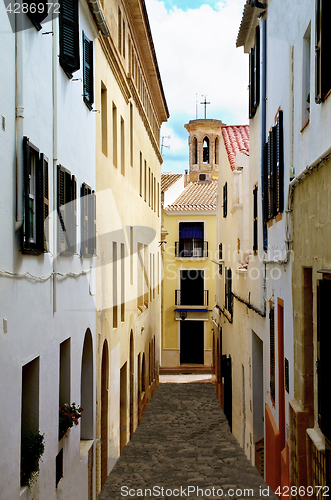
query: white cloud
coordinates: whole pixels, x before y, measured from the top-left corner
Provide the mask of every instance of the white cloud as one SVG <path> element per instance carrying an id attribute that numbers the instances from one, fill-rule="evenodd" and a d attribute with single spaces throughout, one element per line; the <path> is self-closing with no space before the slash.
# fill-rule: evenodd
<path id="1" fill-rule="evenodd" d="M 174 140 L 180 138 L 184 148 L 187 148 L 187 133 L 184 129 L 184 120 L 196 118 L 196 93 L 199 103 L 203 100 L 202 95 L 207 95 L 207 100 L 211 103 L 207 108 L 207 118 L 215 118 L 229 124 L 248 124 L 248 95 L 247 91 L 248 77 L 248 56 L 243 53 L 243 48 L 237 49 L 235 45 L 244 6 L 244 0 L 219 1 L 215 9 L 205 3 L 197 9 L 182 10 L 176 6 L 168 11 L 161 0 L 146 0 L 146 4 L 163 85 L 171 117 L 167 125 L 172 131 L 171 148 L 179 146 L 174 144 Z M 198 118 L 204 118 L 204 107 L 198 104 Z M 178 126 L 178 115 L 183 115 L 182 132 Z M 173 133 L 176 126 L 171 122 L 175 117 L 177 125 L 177 133 Z M 162 135 L 168 135 L 162 128 Z"/>

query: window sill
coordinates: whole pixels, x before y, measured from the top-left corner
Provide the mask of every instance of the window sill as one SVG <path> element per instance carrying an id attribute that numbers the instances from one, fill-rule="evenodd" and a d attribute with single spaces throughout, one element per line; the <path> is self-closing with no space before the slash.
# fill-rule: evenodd
<path id="1" fill-rule="evenodd" d="M 316 448 L 319 452 L 324 452 L 325 450 L 325 438 L 321 431 L 319 429 L 313 428 L 310 428 L 306 429 L 307 434 L 313 443 Z"/>
<path id="2" fill-rule="evenodd" d="M 81 458 L 86 455 L 87 455 L 89 451 L 93 445 L 94 441 L 92 440 L 80 440 L 80 456 Z"/>

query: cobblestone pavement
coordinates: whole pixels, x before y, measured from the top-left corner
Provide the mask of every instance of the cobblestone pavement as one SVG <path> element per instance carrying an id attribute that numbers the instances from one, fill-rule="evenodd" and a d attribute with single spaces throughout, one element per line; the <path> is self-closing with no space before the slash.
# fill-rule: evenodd
<path id="1" fill-rule="evenodd" d="M 230 431 L 226 418 L 216 397 L 213 385 L 208 383 L 180 384 L 165 383 L 160 385 L 148 407 L 140 425 L 136 430 L 106 481 L 98 500 L 120 500 L 133 498 L 160 499 L 188 498 L 192 500 L 228 498 L 234 500 L 242 498 L 260 499 L 264 498 L 277 499 L 274 493 L 270 491 L 255 467 L 251 465 L 238 443 Z"/>

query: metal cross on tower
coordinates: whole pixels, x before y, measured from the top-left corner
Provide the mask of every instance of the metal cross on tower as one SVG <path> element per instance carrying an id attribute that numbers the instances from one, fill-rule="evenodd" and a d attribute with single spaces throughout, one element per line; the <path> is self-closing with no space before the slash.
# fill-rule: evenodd
<path id="1" fill-rule="evenodd" d="M 205 109 L 204 113 L 204 117 L 206 120 L 206 113 L 207 105 L 211 103 L 209 102 L 207 102 L 206 97 L 208 96 L 204 95 L 206 96 L 201 96 L 204 97 L 204 102 L 199 103 L 202 104 L 203 104 Z"/>

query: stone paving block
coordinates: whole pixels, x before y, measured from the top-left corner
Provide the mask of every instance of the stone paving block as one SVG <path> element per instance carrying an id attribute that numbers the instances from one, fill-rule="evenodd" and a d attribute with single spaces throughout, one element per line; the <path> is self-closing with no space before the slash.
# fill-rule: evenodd
<path id="1" fill-rule="evenodd" d="M 233 500 L 244 498 L 260 500 L 259 490 L 268 487 L 255 467 L 251 465 L 235 438 L 231 433 L 226 419 L 211 384 L 200 383 L 188 384 L 176 384 L 169 383 L 160 385 L 146 411 L 139 427 L 133 435 L 106 481 L 98 500 L 153 499 L 172 500 L 176 498 L 187 498 L 200 500 L 226 498 Z M 241 491 L 252 489 L 253 496 L 241 496 Z M 204 494 L 197 494 L 196 490 L 189 493 L 189 488 L 201 488 Z M 278 499 L 270 489 L 270 495 L 262 498 Z M 153 490 L 153 487 L 164 488 L 163 494 L 158 490 Z M 222 497 L 216 495 L 217 490 L 224 493 Z M 175 494 L 182 489 L 184 493 L 180 495 Z M 209 495 L 213 490 L 215 495 Z M 130 495 L 126 492 L 131 489 Z"/>

